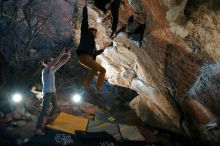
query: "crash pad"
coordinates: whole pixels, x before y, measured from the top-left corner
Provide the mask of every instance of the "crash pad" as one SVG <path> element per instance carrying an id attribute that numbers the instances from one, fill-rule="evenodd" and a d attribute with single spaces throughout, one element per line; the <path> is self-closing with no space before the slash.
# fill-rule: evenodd
<path id="1" fill-rule="evenodd" d="M 88 125 L 87 132 L 103 132 L 103 131 L 113 136 L 116 140 L 120 140 L 122 139 L 119 129 L 119 125 L 114 123 L 109 123 L 101 121 L 92 121 L 90 120 Z"/>
<path id="2" fill-rule="evenodd" d="M 123 119 L 119 117 L 115 117 L 112 115 L 104 113 L 97 113 L 95 116 L 95 121 L 101 121 L 113 123 L 119 124 L 123 124 L 124 122 L 124 120 Z"/>
<path id="3" fill-rule="evenodd" d="M 61 131 L 66 132 L 71 134 L 75 134 L 75 131 L 86 131 L 88 123 L 88 119 L 79 117 L 77 116 L 72 115 L 62 112 L 61 112 L 54 121 L 53 123 L 47 125 L 47 127 L 52 129 Z"/>
<path id="4" fill-rule="evenodd" d="M 136 126 L 132 126 L 121 124 L 119 124 L 119 126 L 120 132 L 123 138 L 124 139 L 134 141 L 145 141 L 145 139 L 139 130 Z"/>

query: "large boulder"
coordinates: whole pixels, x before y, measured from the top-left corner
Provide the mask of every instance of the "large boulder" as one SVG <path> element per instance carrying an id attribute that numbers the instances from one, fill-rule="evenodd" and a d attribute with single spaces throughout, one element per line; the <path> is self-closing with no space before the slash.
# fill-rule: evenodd
<path id="1" fill-rule="evenodd" d="M 101 11 L 92 8 L 95 12 L 90 19 L 99 17 L 102 21 L 97 24 L 100 37 L 97 38 L 97 44 L 98 48 L 102 48 L 103 44 L 107 44 L 112 41 L 114 46 L 107 47 L 103 54 L 96 59 L 107 69 L 106 78 L 112 84 L 130 88 L 140 94 L 130 103 L 131 107 L 135 110 L 142 120 L 155 126 L 159 126 L 171 129 L 176 132 L 189 134 L 197 131 L 202 135 L 206 135 L 203 126 L 210 123 L 219 116 L 218 109 L 220 103 L 217 98 L 218 83 L 217 76 L 218 71 L 216 67 L 212 68 L 213 72 L 211 76 L 206 76 L 201 72 L 206 64 L 217 63 L 219 59 L 219 36 L 220 24 L 218 17 L 220 16 L 219 9 L 213 6 L 220 4 L 216 1 L 207 2 L 203 1 L 194 2 L 185 0 L 162 0 L 140 0 L 136 1 L 132 0 L 122 0 L 119 7 L 117 29 L 116 35 L 111 38 L 111 23 L 114 23 L 112 18 L 114 14 L 110 12 L 104 13 Z M 142 25 L 141 32 L 136 28 Z M 191 130 L 192 127 L 197 130 Z"/>

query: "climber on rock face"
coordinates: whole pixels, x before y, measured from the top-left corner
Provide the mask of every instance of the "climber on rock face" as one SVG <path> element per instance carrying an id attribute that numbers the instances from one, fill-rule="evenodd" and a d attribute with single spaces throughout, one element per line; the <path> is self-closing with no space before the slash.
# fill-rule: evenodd
<path id="1" fill-rule="evenodd" d="M 83 88 L 86 90 L 87 90 L 92 79 L 97 73 L 99 73 L 98 78 L 95 89 L 97 91 L 100 89 L 104 81 L 105 77 L 106 70 L 99 64 L 95 61 L 97 55 L 101 54 L 104 50 L 105 49 L 98 50 L 97 52 L 96 48 L 95 39 L 97 35 L 97 29 L 93 28 L 89 28 L 88 21 L 88 15 L 87 4 L 87 0 L 84 0 L 83 17 L 81 27 L 81 34 L 80 43 L 76 51 L 77 54 L 79 59 L 79 63 L 84 66 L 90 69 L 90 72 L 89 72 L 84 80 L 83 84 Z"/>

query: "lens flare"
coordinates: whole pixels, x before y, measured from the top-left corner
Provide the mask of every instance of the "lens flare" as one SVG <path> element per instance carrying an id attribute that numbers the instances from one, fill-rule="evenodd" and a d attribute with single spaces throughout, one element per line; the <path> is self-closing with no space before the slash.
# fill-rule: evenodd
<path id="1" fill-rule="evenodd" d="M 73 102 L 78 103 L 81 101 L 81 96 L 78 94 L 74 95 L 73 94 L 72 100 Z"/>
<path id="2" fill-rule="evenodd" d="M 21 95 L 16 93 L 17 94 L 13 95 L 12 100 L 17 103 L 21 101 L 22 100 L 22 96 Z"/>

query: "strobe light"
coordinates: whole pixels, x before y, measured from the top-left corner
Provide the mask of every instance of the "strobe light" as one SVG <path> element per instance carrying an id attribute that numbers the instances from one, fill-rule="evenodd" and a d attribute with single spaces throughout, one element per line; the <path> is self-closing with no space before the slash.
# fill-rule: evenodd
<path id="1" fill-rule="evenodd" d="M 76 94 L 72 96 L 72 101 L 75 103 L 80 103 L 82 98 L 79 94 Z"/>
<path id="2" fill-rule="evenodd" d="M 23 97 L 19 94 L 17 93 L 13 95 L 12 98 L 13 102 L 17 102 L 15 103 L 21 102 L 22 98 Z"/>

